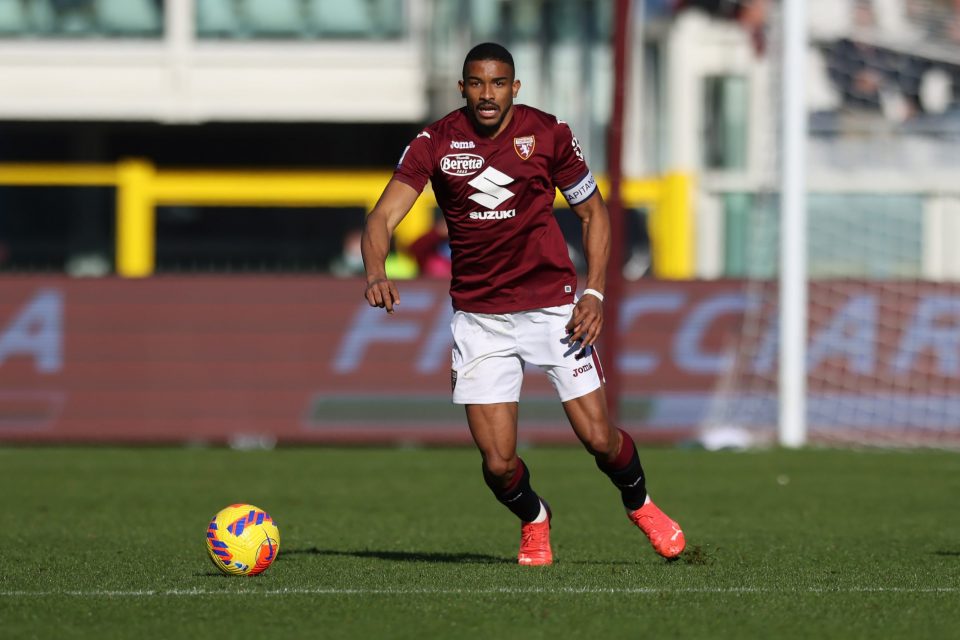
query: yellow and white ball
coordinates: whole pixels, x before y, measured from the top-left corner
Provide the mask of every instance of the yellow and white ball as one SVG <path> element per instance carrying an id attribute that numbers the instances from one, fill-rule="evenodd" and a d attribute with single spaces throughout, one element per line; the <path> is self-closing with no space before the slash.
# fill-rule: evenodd
<path id="1" fill-rule="evenodd" d="M 268 513 L 253 505 L 240 503 L 232 505 L 218 512 L 210 522 L 207 532 L 207 550 L 213 562 L 219 570 L 230 575 L 257 575 L 266 570 L 276 558 L 280 547 L 280 537 L 279 530 Z"/>

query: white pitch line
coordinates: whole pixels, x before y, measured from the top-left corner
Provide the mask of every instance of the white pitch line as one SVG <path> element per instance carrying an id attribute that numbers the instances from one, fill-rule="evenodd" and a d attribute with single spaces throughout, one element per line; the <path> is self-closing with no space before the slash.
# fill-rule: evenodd
<path id="1" fill-rule="evenodd" d="M 97 598 L 201 597 L 242 596 L 327 595 L 367 596 L 452 595 L 597 594 L 742 594 L 809 593 L 813 594 L 850 593 L 960 593 L 960 587 L 840 587 L 774 588 L 730 587 L 678 588 L 637 587 L 633 588 L 566 587 L 553 589 L 547 588 L 505 588 L 458 589 L 422 588 L 353 589 L 346 588 L 293 588 L 235 591 L 198 589 L 144 590 L 127 590 L 0 591 L 0 598 L 57 597 Z"/>

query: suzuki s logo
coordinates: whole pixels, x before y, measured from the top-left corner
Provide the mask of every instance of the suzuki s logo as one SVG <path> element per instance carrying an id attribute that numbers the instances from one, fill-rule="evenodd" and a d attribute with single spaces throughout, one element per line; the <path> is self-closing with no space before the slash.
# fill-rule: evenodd
<path id="1" fill-rule="evenodd" d="M 494 210 L 505 201 L 516 194 L 504 187 L 514 182 L 513 178 L 489 166 L 483 172 L 467 183 L 481 192 L 469 196 L 469 199 L 490 210 Z"/>
<path id="2" fill-rule="evenodd" d="M 465 153 L 459 154 L 450 154 L 445 156 L 441 159 L 440 166 L 441 170 L 448 175 L 463 176 L 472 175 L 478 172 L 483 166 L 484 162 L 484 158 L 478 155 Z"/>

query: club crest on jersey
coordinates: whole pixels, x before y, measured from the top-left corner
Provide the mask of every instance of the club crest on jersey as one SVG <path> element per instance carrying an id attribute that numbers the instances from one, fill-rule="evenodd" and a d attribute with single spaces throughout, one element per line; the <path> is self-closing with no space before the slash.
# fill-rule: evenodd
<path id="1" fill-rule="evenodd" d="M 514 138 L 514 147 L 517 154 L 522 160 L 527 160 L 532 155 L 535 148 L 535 136 L 533 135 L 528 136 L 518 137 Z"/>

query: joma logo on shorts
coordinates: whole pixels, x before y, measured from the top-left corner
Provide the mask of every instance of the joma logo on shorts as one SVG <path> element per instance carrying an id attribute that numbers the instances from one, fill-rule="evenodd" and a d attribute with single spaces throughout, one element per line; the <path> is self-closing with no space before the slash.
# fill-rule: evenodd
<path id="1" fill-rule="evenodd" d="M 592 364 L 589 363 L 575 369 L 574 369 L 573 373 L 573 377 L 577 377 L 581 374 L 593 369 Z"/>

